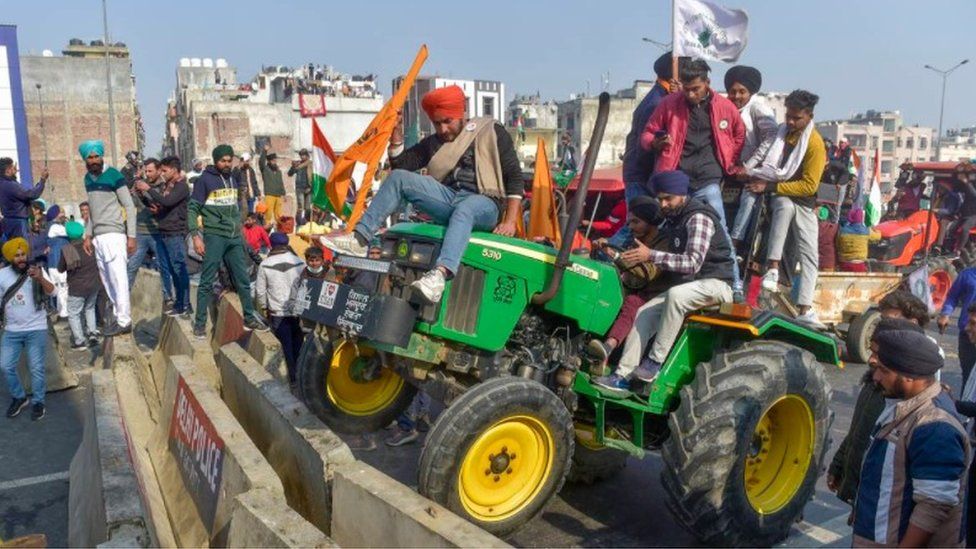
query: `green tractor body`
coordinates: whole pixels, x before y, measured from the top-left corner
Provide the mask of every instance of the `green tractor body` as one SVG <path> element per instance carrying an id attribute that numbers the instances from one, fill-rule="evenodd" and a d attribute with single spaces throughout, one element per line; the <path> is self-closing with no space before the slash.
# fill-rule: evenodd
<path id="1" fill-rule="evenodd" d="M 704 311 L 688 317 L 656 381 L 624 396 L 615 395 L 590 382 L 605 367 L 584 351 L 593 338 L 602 338 L 614 323 L 625 298 L 616 266 L 548 246 L 489 233 L 473 232 L 458 269 L 437 305 L 416 297 L 410 285 L 435 265 L 445 228 L 432 224 L 400 223 L 383 233 L 379 258 L 338 257 L 335 264 L 344 274 L 343 283 L 306 279 L 298 298 L 303 317 L 322 326 L 304 345 L 298 360 L 298 387 L 309 408 L 339 433 L 362 433 L 382 429 L 406 409 L 418 387 L 448 405 L 428 435 L 419 466 L 419 491 L 499 536 L 510 533 L 538 514 L 567 480 L 588 482 L 608 477 L 623 467 L 628 456 L 643 457 L 647 450 L 660 450 L 666 467 L 661 479 L 671 508 L 679 522 L 707 543 L 726 545 L 767 545 L 782 541 L 812 495 L 828 442 L 830 390 L 821 365 L 840 364 L 836 345 L 830 338 L 770 312 Z M 578 197 L 566 225 L 573 228 L 579 225 L 582 203 Z M 584 195 L 592 168 L 585 170 L 578 194 Z M 608 98 L 601 98 L 604 125 Z"/>

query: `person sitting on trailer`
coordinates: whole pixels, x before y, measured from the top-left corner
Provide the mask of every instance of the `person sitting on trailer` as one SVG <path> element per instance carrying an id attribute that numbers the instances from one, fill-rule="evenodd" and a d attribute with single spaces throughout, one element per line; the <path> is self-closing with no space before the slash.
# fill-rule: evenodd
<path id="1" fill-rule="evenodd" d="M 360 220 L 350 232 L 325 235 L 321 239 L 322 245 L 342 254 L 365 257 L 370 242 L 386 218 L 408 203 L 447 227 L 439 256 L 434 267 L 411 285 L 430 303 L 440 302 L 446 281 L 456 274 L 463 253 L 473 230 L 490 231 L 510 237 L 515 235 L 524 189 L 520 164 L 511 138 L 505 129 L 489 117 L 465 118 L 466 97 L 459 86 L 447 86 L 425 94 L 420 104 L 435 127 L 435 133 L 404 151 L 402 124 L 397 124 L 391 138 L 389 156 L 393 170 L 380 187 Z M 425 167 L 428 175 L 414 173 Z"/>
<path id="2" fill-rule="evenodd" d="M 653 382 L 678 335 L 686 314 L 697 309 L 732 301 L 733 262 L 729 243 L 716 212 L 704 201 L 690 196 L 689 177 L 680 170 L 657 172 L 650 180 L 661 206 L 662 214 L 666 219 L 659 230 L 668 246 L 668 251 L 654 250 L 637 241 L 634 248 L 625 252 L 621 259 L 627 264 L 650 262 L 673 278 L 674 285 L 649 301 L 638 310 L 632 328 L 627 336 L 616 372 L 592 380 L 596 385 L 615 393 L 628 393 L 631 377 L 647 383 Z"/>

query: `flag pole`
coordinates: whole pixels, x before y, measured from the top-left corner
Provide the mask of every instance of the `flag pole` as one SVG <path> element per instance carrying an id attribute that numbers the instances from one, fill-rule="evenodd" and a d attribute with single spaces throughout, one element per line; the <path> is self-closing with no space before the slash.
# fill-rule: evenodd
<path id="1" fill-rule="evenodd" d="M 676 0 L 672 0 L 672 14 L 671 27 L 672 43 L 671 47 L 672 57 L 672 79 L 675 80 L 679 79 L 678 70 L 678 57 L 675 53 L 677 43 L 677 39 L 675 23 L 676 15 Z"/>

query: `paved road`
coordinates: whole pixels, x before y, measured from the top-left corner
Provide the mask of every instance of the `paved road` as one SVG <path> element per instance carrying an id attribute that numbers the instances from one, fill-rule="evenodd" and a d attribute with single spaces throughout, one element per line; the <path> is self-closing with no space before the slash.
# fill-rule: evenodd
<path id="1" fill-rule="evenodd" d="M 545 511 L 507 541 L 517 546 L 695 546 L 698 541 L 676 523 L 667 509 L 659 479 L 662 461 L 656 453 L 642 460 L 630 459 L 625 469 L 617 477 L 589 486 L 567 485 Z M 816 495 L 806 507 L 803 522 L 798 524 L 783 545 L 794 547 L 825 546 L 850 547 L 850 529 L 845 521 L 851 509 L 827 490 L 823 475 L 818 482 Z M 829 460 L 848 429 L 860 379 L 867 366 L 852 363 L 844 369 L 828 370 L 828 379 L 833 389 L 832 407 L 836 416 L 831 431 L 833 442 L 827 458 Z M 371 452 L 356 451 L 357 456 L 414 488 L 417 481 L 416 467 L 421 443 L 399 448 L 389 448 L 382 445 L 386 432 L 374 436 L 379 448 Z M 947 352 L 947 366 L 942 378 L 957 394 L 961 386 L 961 375 L 956 354 L 956 332 L 953 327 L 944 337 L 930 330 Z"/>
<path id="2" fill-rule="evenodd" d="M 28 407 L 15 419 L 0 418 L 0 540 L 36 533 L 45 533 L 50 547 L 62 547 L 68 545 L 68 471 L 71 459 L 82 439 L 87 392 L 83 388 L 89 379 L 87 372 L 96 355 L 94 351 L 77 352 L 68 350 L 66 358 L 81 376 L 81 385 L 75 388 L 47 394 L 47 415 L 38 422 L 31 421 Z M 5 412 L 11 398 L 5 382 L 0 382 L 0 412 Z M 67 328 L 65 322 L 56 326 L 60 337 Z"/>
<path id="3" fill-rule="evenodd" d="M 86 391 L 78 388 L 48 395 L 48 416 L 34 424 L 25 413 L 13 420 L 0 419 L 0 540 L 32 533 L 46 533 L 50 547 L 67 545 L 68 467 L 83 433 L 83 409 Z M 568 485 L 542 514 L 507 541 L 520 546 L 655 546 L 696 545 L 696 540 L 673 520 L 666 508 L 659 480 L 661 460 L 655 453 L 642 460 L 630 460 L 627 467 L 615 478 L 590 486 Z M 821 477 L 816 496 L 807 506 L 804 517 L 784 546 L 850 546 L 850 531 L 845 522 L 849 509 L 828 492 Z M 382 442 L 389 432 L 375 435 L 379 448 L 371 452 L 356 451 L 357 456 L 408 485 L 415 487 L 420 444 L 388 449 Z M 843 370 L 828 370 L 828 378 L 834 390 L 832 407 L 836 414 L 832 432 L 835 448 L 849 425 L 858 381 L 864 370 L 864 365 L 851 365 Z M 933 332 L 947 352 L 948 365 L 942 378 L 958 392 L 962 380 L 955 351 L 957 334 L 953 328 L 945 337 Z M 69 352 L 69 364 L 84 373 L 96 356 L 93 352 Z M 0 383 L 0 403 L 5 408 L 10 399 L 5 384 Z"/>

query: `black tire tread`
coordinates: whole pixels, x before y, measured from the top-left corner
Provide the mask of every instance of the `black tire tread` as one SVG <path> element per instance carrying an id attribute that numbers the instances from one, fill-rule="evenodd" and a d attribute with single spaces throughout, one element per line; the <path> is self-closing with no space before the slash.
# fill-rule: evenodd
<path id="1" fill-rule="evenodd" d="M 474 386 L 459 397 L 440 416 L 428 434 L 422 450 L 419 467 L 418 490 L 421 494 L 445 506 L 461 516 L 496 535 L 505 536 L 517 530 L 543 510 L 551 497 L 561 490 L 569 470 L 574 448 L 574 431 L 572 418 L 565 406 L 554 393 L 540 383 L 519 377 L 501 377 L 490 379 Z M 454 482 L 457 476 L 457 469 L 467 449 L 479 433 L 475 426 L 486 426 L 499 419 L 516 413 L 526 413 L 536 417 L 549 416 L 556 447 L 552 475 L 534 503 L 519 513 L 503 521 L 483 522 L 467 515 L 459 502 Z"/>
<path id="2" fill-rule="evenodd" d="M 670 437 L 663 443 L 662 456 L 666 466 L 661 474 L 669 508 L 684 527 L 708 545 L 729 546 L 765 546 L 774 544 L 787 537 L 790 527 L 814 492 L 816 479 L 822 469 L 829 442 L 829 424 L 832 418 L 829 410 L 830 388 L 822 368 L 811 353 L 781 342 L 757 340 L 732 351 L 716 355 L 712 361 L 698 365 L 695 379 L 680 390 L 681 404 L 669 417 Z M 797 496 L 782 512 L 766 516 L 758 525 L 729 494 L 729 481 L 736 473 L 741 441 L 737 432 L 743 429 L 736 414 L 736 405 L 744 398 L 753 398 L 767 407 L 771 398 L 795 391 L 797 382 L 786 379 L 792 374 L 785 371 L 787 360 L 807 373 L 803 384 L 810 395 L 819 395 L 811 405 L 816 423 L 815 462 Z"/>

